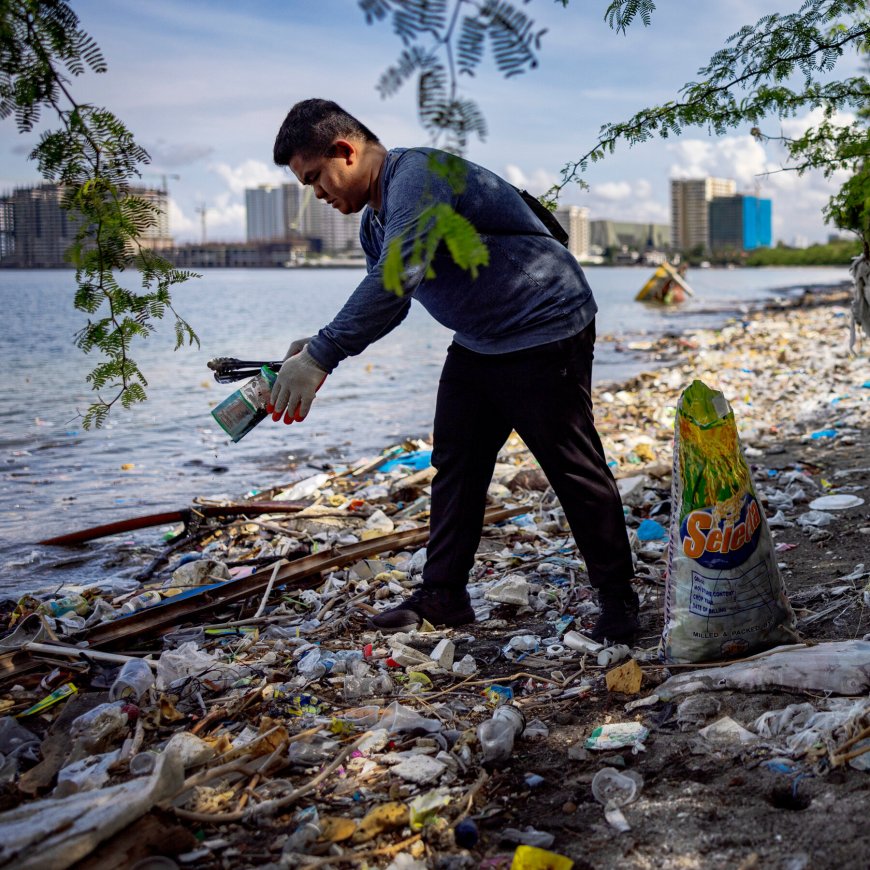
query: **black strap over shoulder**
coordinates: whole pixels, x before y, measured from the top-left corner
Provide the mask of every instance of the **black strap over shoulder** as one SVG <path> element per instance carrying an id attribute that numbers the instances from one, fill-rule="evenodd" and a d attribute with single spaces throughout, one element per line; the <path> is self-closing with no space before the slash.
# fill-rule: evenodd
<path id="1" fill-rule="evenodd" d="M 526 190 L 514 187 L 527 205 L 555 239 L 567 248 L 569 243 L 569 235 L 556 218 L 554 214 L 535 197 Z"/>

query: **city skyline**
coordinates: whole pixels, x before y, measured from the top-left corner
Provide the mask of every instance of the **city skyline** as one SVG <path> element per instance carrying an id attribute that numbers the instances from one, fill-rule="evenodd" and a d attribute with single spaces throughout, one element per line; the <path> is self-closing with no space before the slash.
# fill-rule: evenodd
<path id="1" fill-rule="evenodd" d="M 72 80 L 76 98 L 109 107 L 125 122 L 154 158 L 141 183 L 156 185 L 168 180 L 171 234 L 179 241 L 201 240 L 200 208 L 205 207 L 208 239 L 245 238 L 244 189 L 265 183 L 280 184 L 293 178 L 288 171 L 271 165 L 271 143 L 284 114 L 294 101 L 313 95 L 332 97 L 373 127 L 388 147 L 428 143 L 417 121 L 413 85 L 408 85 L 395 97 L 381 101 L 374 87 L 379 75 L 397 58 L 402 46 L 387 24 L 368 27 L 355 0 L 323 0 L 317 4 L 252 0 L 241 12 L 222 3 L 195 0 L 181 7 L 166 1 L 131 8 L 117 0 L 83 0 L 75 5 L 84 29 L 96 38 L 108 60 L 109 73 Z M 543 39 L 540 68 L 505 82 L 488 65 L 466 90 L 485 112 L 490 131 L 485 142 L 472 141 L 466 155 L 538 195 L 556 179 L 561 166 L 594 144 L 600 124 L 624 119 L 646 105 L 670 99 L 736 28 L 780 7 L 778 3 L 744 0 L 698 14 L 688 0 L 680 0 L 656 10 L 651 29 L 636 23 L 625 36 L 613 33 L 602 19 L 606 3 L 568 6 L 540 1 L 522 7 L 548 32 Z M 585 177 L 591 189 L 567 188 L 560 203 L 588 208 L 593 218 L 667 224 L 671 177 L 733 177 L 739 190 L 773 200 L 775 240 L 823 241 L 833 229 L 822 222 L 821 210 L 837 181 L 779 171 L 780 147 L 760 144 L 746 128 L 722 137 L 709 137 L 704 130 L 688 130 L 682 137 L 623 149 L 590 168 Z M 0 149 L 0 191 L 40 182 L 36 167 L 25 159 L 39 134 L 18 135 L 12 119 L 4 120 L 6 149 Z M 807 117 L 766 124 L 766 133 L 798 132 L 807 126 Z M 857 59 L 847 58 L 843 68 L 858 70 Z"/>

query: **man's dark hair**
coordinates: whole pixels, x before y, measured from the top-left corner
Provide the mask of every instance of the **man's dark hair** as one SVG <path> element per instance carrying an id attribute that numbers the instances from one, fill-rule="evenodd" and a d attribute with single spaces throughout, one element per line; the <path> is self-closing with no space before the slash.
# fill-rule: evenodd
<path id="1" fill-rule="evenodd" d="M 333 101 L 318 99 L 308 99 L 295 104 L 286 117 L 276 137 L 272 157 L 277 165 L 286 167 L 292 158 L 298 154 L 307 157 L 324 155 L 336 138 L 360 138 L 367 142 L 379 143 L 379 139 L 368 128 Z"/>

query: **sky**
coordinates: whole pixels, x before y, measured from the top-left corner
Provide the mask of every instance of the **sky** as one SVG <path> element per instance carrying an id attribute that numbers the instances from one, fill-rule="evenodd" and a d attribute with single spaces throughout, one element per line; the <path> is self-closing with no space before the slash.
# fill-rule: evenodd
<path id="1" fill-rule="evenodd" d="M 72 4 L 84 29 L 97 40 L 108 63 L 108 73 L 75 78 L 71 85 L 77 101 L 105 106 L 119 116 L 151 155 L 152 164 L 143 168 L 143 182 L 156 187 L 166 181 L 170 195 L 170 232 L 179 242 L 202 239 L 201 209 L 205 209 L 208 240 L 243 240 L 245 231 L 244 189 L 292 179 L 289 170 L 272 165 L 273 140 L 286 113 L 297 100 L 317 96 L 335 100 L 371 128 L 387 147 L 430 144 L 417 118 L 414 86 L 409 83 L 395 96 L 382 100 L 375 87 L 381 74 L 399 55 L 403 46 L 387 21 L 368 25 L 356 0 L 183 0 L 149 0 L 79 0 Z M 624 36 L 611 30 L 603 19 L 607 0 L 572 0 L 567 9 L 551 0 L 514 1 L 547 32 L 543 37 L 538 68 L 505 81 L 488 58 L 475 78 L 463 77 L 464 95 L 478 101 L 489 127 L 485 141 L 473 140 L 465 155 L 539 195 L 557 179 L 562 166 L 594 146 L 602 124 L 626 119 L 644 107 L 676 98 L 678 92 L 739 27 L 773 11 L 793 12 L 800 0 L 660 0 L 650 28 L 637 21 Z M 573 184 L 563 192 L 561 202 L 589 207 L 590 218 L 669 223 L 669 178 L 710 175 L 735 179 L 740 190 L 773 200 L 773 239 L 798 244 L 825 240 L 832 229 L 824 225 L 821 212 L 836 184 L 819 176 L 781 172 L 783 153 L 776 143 L 760 144 L 743 128 L 719 138 L 695 127 L 674 138 L 624 147 L 586 171 L 587 191 Z M 0 192 L 41 181 L 34 163 L 26 158 L 39 133 L 19 134 L 12 119 L 0 120 Z M 801 133 L 813 119 L 804 115 L 781 123 L 773 118 L 761 128 L 772 135 Z M 859 71 L 858 59 L 847 55 L 836 69 L 840 76 Z"/>

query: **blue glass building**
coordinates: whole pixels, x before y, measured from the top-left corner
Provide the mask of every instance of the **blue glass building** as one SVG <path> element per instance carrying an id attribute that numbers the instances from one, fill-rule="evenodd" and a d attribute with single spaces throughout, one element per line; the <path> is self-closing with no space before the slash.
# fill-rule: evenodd
<path id="1" fill-rule="evenodd" d="M 771 200 L 749 195 L 737 194 L 732 196 L 713 198 L 709 204 L 709 246 L 711 251 L 734 250 L 748 251 L 761 247 L 770 247 L 772 240 L 772 207 Z"/>

